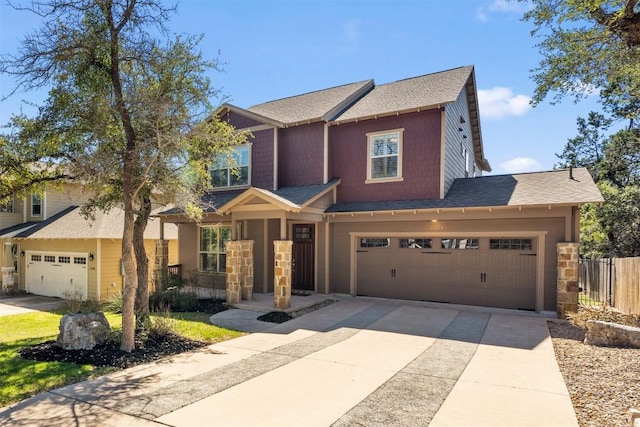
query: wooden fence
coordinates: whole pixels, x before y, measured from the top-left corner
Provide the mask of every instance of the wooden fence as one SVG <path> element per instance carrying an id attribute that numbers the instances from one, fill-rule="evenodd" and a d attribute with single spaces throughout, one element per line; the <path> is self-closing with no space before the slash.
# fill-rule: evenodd
<path id="1" fill-rule="evenodd" d="M 614 289 L 614 294 L 615 302 L 614 307 L 625 313 L 632 313 L 640 316 L 640 257 L 635 257 L 631 258 L 619 258 L 615 259 L 616 277 Z"/>
<path id="2" fill-rule="evenodd" d="M 615 308 L 625 313 L 640 315 L 640 257 L 624 258 L 581 259 L 579 265 L 579 285 L 580 289 L 579 302 L 585 305 L 604 304 Z"/>

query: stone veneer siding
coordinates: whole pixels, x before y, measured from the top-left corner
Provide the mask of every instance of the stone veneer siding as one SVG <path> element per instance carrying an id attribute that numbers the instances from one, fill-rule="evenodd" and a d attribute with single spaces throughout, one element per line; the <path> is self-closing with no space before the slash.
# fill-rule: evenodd
<path id="1" fill-rule="evenodd" d="M 230 241 L 226 243 L 226 302 L 231 304 L 240 302 L 242 299 L 251 300 L 252 296 L 254 278 L 253 265 L 253 247 L 254 241 Z"/>
<path id="2" fill-rule="evenodd" d="M 579 289 L 578 282 L 579 243 L 557 243 L 558 264 L 557 271 L 557 314 L 559 318 L 566 318 L 566 313 L 571 312 L 576 312 L 578 305 L 578 293 Z"/>
<path id="3" fill-rule="evenodd" d="M 286 240 L 284 241 L 274 241 L 274 304 L 277 309 L 286 309 L 290 307 L 291 299 L 292 252 L 292 241 Z"/>

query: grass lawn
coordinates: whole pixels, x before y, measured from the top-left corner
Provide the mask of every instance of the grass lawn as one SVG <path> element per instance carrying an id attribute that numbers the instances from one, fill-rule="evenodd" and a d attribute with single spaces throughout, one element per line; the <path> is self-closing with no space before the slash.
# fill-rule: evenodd
<path id="1" fill-rule="evenodd" d="M 58 333 L 58 326 L 64 310 L 52 312 L 37 312 L 0 317 L 0 407 L 14 403 L 41 392 L 102 375 L 114 370 L 114 368 L 97 368 L 90 365 L 77 365 L 72 363 L 50 362 L 41 362 L 21 359 L 18 353 L 21 348 L 55 339 Z M 170 322 L 177 333 L 191 339 L 212 343 L 222 341 L 240 336 L 242 333 L 217 327 L 208 323 L 209 315 L 202 313 L 172 313 Z M 121 329 L 121 316 L 110 313 L 104 313 L 113 329 Z"/>

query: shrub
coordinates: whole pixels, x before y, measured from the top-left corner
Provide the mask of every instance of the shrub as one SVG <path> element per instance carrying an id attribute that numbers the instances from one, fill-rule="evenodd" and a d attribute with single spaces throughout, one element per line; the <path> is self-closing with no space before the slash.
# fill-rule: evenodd
<path id="1" fill-rule="evenodd" d="M 83 300 L 82 297 L 83 297 L 82 292 L 76 290 L 72 291 L 67 291 L 63 292 L 63 298 L 65 302 L 65 306 L 67 313 L 71 314 L 84 313 L 95 312 L 100 311 L 100 305 L 98 302 L 90 300 Z"/>
<path id="2" fill-rule="evenodd" d="M 157 313 L 153 316 L 149 318 L 147 329 L 150 335 L 158 337 L 162 337 L 170 335 L 175 334 L 176 328 L 177 323 L 175 319 L 171 318 L 171 313 L 170 309 L 166 308 L 165 309 Z"/>
<path id="3" fill-rule="evenodd" d="M 117 295 L 114 295 L 109 298 L 103 307 L 105 311 L 113 313 L 118 314 L 122 313 L 123 302 L 123 298 L 121 294 Z"/>
<path id="4" fill-rule="evenodd" d="M 153 292 L 150 296 L 149 306 L 151 311 L 157 312 L 168 308 L 169 310 L 176 311 L 192 311 L 197 307 L 198 303 L 197 293 L 188 291 L 182 291 L 178 288 L 171 288 L 166 290 Z"/>

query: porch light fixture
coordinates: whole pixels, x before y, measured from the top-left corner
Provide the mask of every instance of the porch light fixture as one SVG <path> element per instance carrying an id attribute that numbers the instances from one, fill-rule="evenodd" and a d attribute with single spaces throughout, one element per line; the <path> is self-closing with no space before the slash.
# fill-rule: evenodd
<path id="1" fill-rule="evenodd" d="M 23 249 L 20 253 L 21 257 L 24 257 L 25 256 L 25 252 Z"/>
<path id="2" fill-rule="evenodd" d="M 89 255 L 89 260 L 92 261 L 94 260 L 94 255 L 95 254 L 91 253 Z"/>

